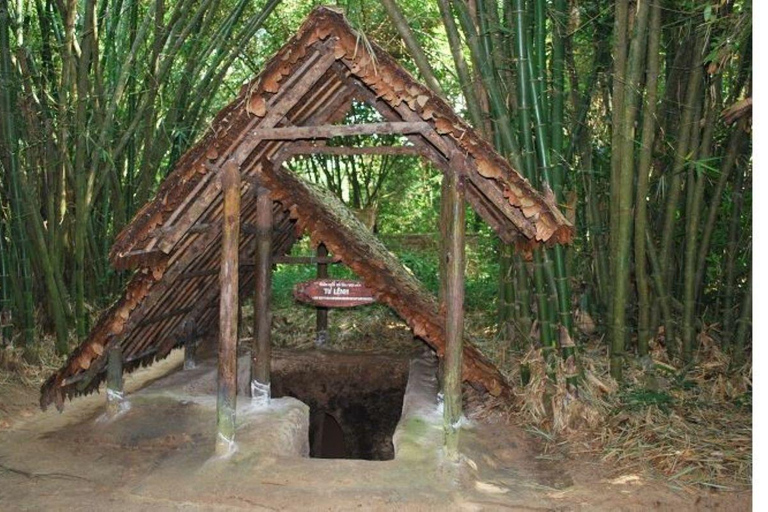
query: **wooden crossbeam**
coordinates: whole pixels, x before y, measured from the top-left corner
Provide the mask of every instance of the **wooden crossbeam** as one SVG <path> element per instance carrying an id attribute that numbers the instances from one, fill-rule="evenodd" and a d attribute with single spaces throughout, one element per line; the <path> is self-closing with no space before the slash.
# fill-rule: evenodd
<path id="1" fill-rule="evenodd" d="M 311 155 L 315 154 L 328 155 L 413 155 L 417 156 L 421 154 L 419 148 L 412 146 L 381 146 L 359 147 L 313 145 L 303 144 L 296 144 L 290 148 L 290 153 L 294 155 Z"/>
<path id="2" fill-rule="evenodd" d="M 273 258 L 273 263 L 282 264 L 308 264 L 312 265 L 319 264 L 335 264 L 342 263 L 337 258 L 331 257 L 301 256 L 282 256 Z"/>
<path id="3" fill-rule="evenodd" d="M 255 139 L 266 140 L 278 140 L 321 139 L 343 136 L 360 135 L 376 135 L 409 134 L 421 133 L 431 128 L 427 122 L 418 121 L 416 122 L 393 122 L 371 123 L 351 125 L 334 125 L 300 126 L 269 128 L 258 128 L 251 131 L 249 135 Z"/>

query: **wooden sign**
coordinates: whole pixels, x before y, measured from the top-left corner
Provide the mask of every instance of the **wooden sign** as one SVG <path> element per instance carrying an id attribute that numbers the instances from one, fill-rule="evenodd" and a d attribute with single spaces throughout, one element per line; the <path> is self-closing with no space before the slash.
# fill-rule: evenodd
<path id="1" fill-rule="evenodd" d="M 315 279 L 299 283 L 294 288 L 294 297 L 299 301 L 317 306 L 333 308 L 350 307 L 374 303 L 375 299 L 371 290 L 364 286 L 362 282 L 353 280 L 331 279 Z"/>

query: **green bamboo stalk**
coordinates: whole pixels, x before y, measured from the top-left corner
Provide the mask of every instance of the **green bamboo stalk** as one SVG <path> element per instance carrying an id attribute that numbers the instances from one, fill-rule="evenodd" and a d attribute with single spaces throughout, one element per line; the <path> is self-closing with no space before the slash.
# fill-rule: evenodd
<path id="1" fill-rule="evenodd" d="M 6 238 L 7 224 L 4 213 L 0 208 L 0 342 L 5 343 L 11 340 L 12 332 L 12 309 L 13 301 L 11 292 L 10 261 L 10 252 L 6 247 Z"/>
<path id="2" fill-rule="evenodd" d="M 546 9 L 547 0 L 534 0 L 533 44 L 529 46 L 531 53 L 530 63 L 535 73 L 532 74 L 533 84 L 535 92 L 533 94 L 538 96 L 541 107 L 541 120 L 543 125 L 549 125 L 549 114 L 547 90 L 547 63 L 546 40 Z"/>
<path id="3" fill-rule="evenodd" d="M 570 300 L 570 284 L 565 262 L 565 253 L 563 247 L 557 246 L 552 250 L 554 258 L 550 259 L 546 253 L 542 255 L 545 265 L 545 271 L 549 267 L 550 280 L 548 284 L 550 289 L 548 295 L 550 302 L 546 310 L 549 314 L 548 322 L 542 322 L 543 331 L 548 324 L 553 331 L 550 335 L 555 338 L 555 331 L 561 332 L 556 326 L 558 322 L 566 334 L 563 338 L 563 357 L 567 360 L 574 360 L 575 356 L 574 347 L 571 341 L 572 323 Z M 529 56 L 527 62 L 529 69 L 529 77 L 539 77 L 528 81 L 529 93 L 534 114 L 538 158 L 542 172 L 540 177 L 542 186 L 551 191 L 551 187 L 555 184 L 550 157 L 551 151 L 545 114 L 549 110 L 540 86 L 545 79 L 542 71 L 535 68 L 541 63 L 540 57 L 535 61 Z M 536 15 L 537 24 L 536 34 L 544 33 L 544 28 L 537 26 L 545 22 L 543 16 Z M 575 385 L 574 374 L 569 377 L 569 385 Z M 545 54 L 545 50 L 542 46 L 538 51 L 540 55 Z M 538 35 L 537 42 L 543 44 Z M 554 269 L 550 268 L 554 263 Z"/>
<path id="4" fill-rule="evenodd" d="M 736 263 L 739 252 L 738 242 L 741 229 L 741 217 L 744 199 L 744 193 L 747 169 L 745 168 L 736 174 L 731 193 L 732 201 L 732 208 L 729 222 L 727 243 L 724 248 L 724 269 L 725 281 L 723 288 L 723 348 L 729 348 L 732 344 L 735 300 L 736 278 Z"/>
<path id="5" fill-rule="evenodd" d="M 609 224 L 611 281 L 613 281 L 614 261 L 618 252 L 617 241 L 619 215 L 620 183 L 621 160 L 623 147 L 623 128 L 624 98 L 625 91 L 628 35 L 628 23 L 629 0 L 618 0 L 615 4 L 613 44 L 612 54 L 613 58 L 611 118 L 611 147 L 610 202 Z M 609 321 L 612 325 L 612 315 L 616 308 L 609 308 Z M 613 304 L 613 296 L 610 300 Z"/>
<path id="6" fill-rule="evenodd" d="M 513 131 L 511 121 L 500 89 L 495 76 L 492 58 L 483 51 L 479 38 L 466 4 L 461 0 L 453 0 L 453 4 L 456 9 L 469 46 L 474 68 L 480 72 L 482 82 L 488 94 L 492 114 L 496 121 L 496 126 L 504 143 L 505 155 L 515 167 L 519 167 L 521 161 L 519 148 Z"/>
<path id="7" fill-rule="evenodd" d="M 733 349 L 733 361 L 735 365 L 740 365 L 744 361 L 746 354 L 746 339 L 749 334 L 751 337 L 752 314 L 752 287 L 753 281 L 752 276 L 751 265 L 750 270 L 747 280 L 747 287 L 743 294 L 740 317 L 737 321 L 737 329 Z"/>
<path id="8" fill-rule="evenodd" d="M 612 223 L 616 231 L 611 233 L 614 251 L 612 269 L 612 308 L 610 329 L 611 349 L 611 375 L 617 380 L 621 380 L 623 363 L 627 337 L 626 312 L 629 300 L 630 272 L 630 263 L 633 196 L 633 186 L 635 159 L 634 144 L 635 124 L 641 87 L 641 82 L 646 46 L 646 30 L 648 22 L 649 8 L 648 1 L 640 2 L 635 19 L 635 24 L 627 61 L 627 69 L 623 75 L 625 80 L 621 104 L 612 106 L 613 110 L 622 109 L 619 122 L 619 147 L 618 172 L 613 175 L 618 181 L 618 186 L 611 188 L 619 193 L 614 201 L 616 205 L 614 212 L 619 217 Z"/>
<path id="9" fill-rule="evenodd" d="M 441 86 L 423 49 L 409 25 L 402 12 L 395 0 L 381 0 L 381 2 L 387 12 L 388 15 L 403 40 L 421 75 L 428 87 L 441 96 L 443 91 Z"/>
<path id="10" fill-rule="evenodd" d="M 526 265 L 522 258 L 518 253 L 513 256 L 514 274 L 514 280 L 513 285 L 515 288 L 515 315 L 518 320 L 518 333 L 522 339 L 527 341 L 526 345 L 530 345 L 531 341 L 531 330 L 533 322 L 531 310 L 531 304 L 530 281 Z"/>
<path id="11" fill-rule="evenodd" d="M 656 121 L 659 71 L 660 64 L 661 14 L 661 2 L 657 0 L 652 4 L 649 25 L 648 40 L 645 108 L 643 113 L 642 136 L 637 172 L 637 184 L 635 202 L 634 233 L 634 250 L 636 285 L 638 296 L 638 338 L 637 347 L 640 356 L 648 354 L 648 342 L 652 335 L 650 331 L 650 287 L 647 270 L 646 249 L 647 210 L 648 204 L 647 200 L 654 144 L 656 136 Z"/>
<path id="12" fill-rule="evenodd" d="M 699 63 L 705 40 L 703 33 L 697 36 L 693 53 L 694 59 L 686 89 L 686 98 L 680 123 L 672 168 L 670 174 L 666 205 L 664 209 L 664 216 L 662 220 L 661 231 L 660 261 L 667 265 L 667 289 L 671 284 L 671 270 L 673 266 L 668 264 L 672 253 L 672 244 L 677 216 L 679 199 L 682 187 L 682 180 L 690 146 L 694 117 L 702 89 L 702 67 Z"/>
<path id="13" fill-rule="evenodd" d="M 531 110 L 535 103 L 531 95 L 532 84 L 529 61 L 529 55 L 526 38 L 527 30 L 525 19 L 524 0 L 515 0 L 514 9 L 515 20 L 516 52 L 518 59 L 517 79 L 518 78 L 519 128 L 523 143 L 524 176 L 531 179 L 536 168 L 535 153 L 531 127 Z M 551 364 L 556 344 L 553 332 L 546 289 L 547 285 L 545 278 L 544 259 L 541 251 L 537 249 L 534 253 L 534 284 L 540 330 L 540 338 L 546 359 Z"/>
<path id="14" fill-rule="evenodd" d="M 75 293 L 75 325 L 78 338 L 83 339 L 87 333 L 87 315 L 85 307 L 85 258 L 89 200 L 89 183 L 86 165 L 87 157 L 87 144 L 89 137 L 87 110 L 89 104 L 91 89 L 89 78 L 89 72 L 97 46 L 97 33 L 94 25 L 95 5 L 94 0 L 86 0 L 85 7 L 84 34 L 80 44 L 81 52 L 77 74 L 77 97 L 74 124 L 75 137 L 74 166 L 75 190 L 74 261 L 73 286 Z"/>
<path id="15" fill-rule="evenodd" d="M 22 203 L 19 179 L 21 172 L 18 157 L 18 143 L 15 122 L 15 110 L 14 83 L 11 64 L 10 31 L 10 14 L 8 8 L 8 0 L 0 0 L 0 86 L 0 127 L 2 131 L 0 138 L 0 163 L 6 170 L 11 207 L 11 232 L 18 259 L 20 278 L 20 296 L 16 301 L 20 311 L 19 315 L 25 350 L 30 349 L 35 339 L 34 306 L 33 285 L 28 243 L 24 221 L 24 207 Z"/>
<path id="16" fill-rule="evenodd" d="M 716 186 L 710 196 L 710 203 L 707 212 L 698 253 L 695 282 L 696 286 L 695 296 L 700 299 L 704 283 L 704 279 L 707 266 L 707 256 L 710 251 L 710 244 L 720 210 L 721 201 L 732 170 L 735 165 L 740 148 L 743 146 L 744 136 L 741 126 L 736 126 L 731 132 L 723 163 L 720 169 L 720 175 Z"/>
<path id="17" fill-rule="evenodd" d="M 438 5 L 457 73 L 461 90 L 466 102 L 470 122 L 474 127 L 482 132 L 484 128 L 482 120 L 482 115 L 475 89 L 473 87 L 470 71 L 463 54 L 463 50 L 460 38 L 450 6 L 450 0 L 438 0 Z"/>
<path id="18" fill-rule="evenodd" d="M 689 167 L 688 180 L 688 194 L 686 212 L 686 227 L 683 281 L 682 353 L 684 361 L 690 361 L 695 337 L 696 289 L 695 275 L 699 244 L 699 221 L 701 216 L 703 196 L 707 179 L 703 170 L 696 170 L 696 164 L 692 163 Z M 704 133 L 697 148 L 696 160 L 707 161 L 711 152 L 711 145 L 717 116 L 720 111 L 720 103 L 716 97 L 710 97 L 708 102 Z"/>
<path id="19" fill-rule="evenodd" d="M 563 123 L 565 108 L 565 53 L 566 25 L 568 14 L 566 0 L 555 0 L 552 12 L 553 41 L 552 50 L 552 82 L 551 139 L 551 145 L 553 168 L 552 176 L 553 180 L 552 186 L 556 199 L 560 205 L 563 200 L 564 172 L 564 140 Z"/>
<path id="20" fill-rule="evenodd" d="M 647 255 L 652 268 L 652 281 L 656 291 L 665 329 L 665 336 L 667 352 L 672 358 L 676 353 L 674 340 L 670 337 L 670 333 L 673 333 L 673 320 L 670 302 L 670 295 L 665 287 L 664 272 L 658 259 L 658 255 L 649 229 L 646 229 L 645 234 Z"/>

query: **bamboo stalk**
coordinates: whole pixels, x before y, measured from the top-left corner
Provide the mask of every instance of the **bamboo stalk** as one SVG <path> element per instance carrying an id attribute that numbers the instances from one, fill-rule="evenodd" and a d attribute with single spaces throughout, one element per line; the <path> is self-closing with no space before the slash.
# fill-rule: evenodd
<path id="1" fill-rule="evenodd" d="M 646 238 L 649 182 L 654 144 L 656 136 L 656 121 L 660 56 L 659 50 L 661 35 L 661 2 L 656 0 L 651 7 L 648 36 L 646 88 L 645 108 L 643 113 L 642 136 L 637 169 L 634 226 L 634 250 L 636 285 L 638 296 L 638 338 L 637 347 L 639 356 L 648 354 L 648 342 L 651 336 L 650 315 L 650 287 L 648 279 L 646 252 Z"/>
<path id="2" fill-rule="evenodd" d="M 736 263 L 739 252 L 738 240 L 741 229 L 740 219 L 743 207 L 746 176 L 747 170 L 742 168 L 736 175 L 731 191 L 732 203 L 731 215 L 729 221 L 727 243 L 724 248 L 724 268 L 725 282 L 723 288 L 723 347 L 727 349 L 732 345 L 735 300 L 736 278 Z"/>
<path id="3" fill-rule="evenodd" d="M 18 147 L 14 110 L 14 89 L 11 67 L 11 54 L 9 37 L 10 21 L 7 0 L 0 0 L 0 85 L 0 111 L 2 134 L 0 141 L 2 164 L 8 171 L 8 185 L 11 201 L 11 227 L 18 260 L 18 270 L 20 277 L 20 285 L 16 288 L 20 294 L 16 301 L 19 312 L 24 345 L 29 349 L 35 338 L 34 311 L 34 302 L 31 263 L 28 256 L 29 250 L 24 223 L 24 208 L 21 198 L 22 190 L 20 182 L 21 172 L 18 157 Z"/>
<path id="4" fill-rule="evenodd" d="M 707 212 L 698 253 L 695 282 L 696 286 L 695 296 L 699 298 L 703 289 L 705 272 L 707 268 L 707 256 L 710 251 L 710 245 L 720 209 L 723 194 L 739 154 L 739 150 L 743 145 L 743 133 L 740 125 L 734 128 L 730 136 L 723 163 L 720 169 L 720 175 L 716 186 L 710 196 L 710 203 Z"/>
<path id="5" fill-rule="evenodd" d="M 457 73 L 462 92 L 467 104 L 467 108 L 471 124 L 482 133 L 485 127 L 482 121 L 482 116 L 479 99 L 472 84 L 472 78 L 467 64 L 463 54 L 463 48 L 451 9 L 450 0 L 438 0 L 438 5 Z"/>
<path id="6" fill-rule="evenodd" d="M 426 55 L 395 0 L 381 0 L 381 2 L 394 25 L 403 40 L 410 55 L 416 64 L 422 77 L 429 88 L 439 95 L 442 95 L 442 87 L 437 79 Z"/>
<path id="7" fill-rule="evenodd" d="M 624 88 L 620 105 L 612 105 L 612 110 L 622 109 L 619 119 L 619 140 L 618 172 L 612 173 L 612 178 L 619 180 L 617 185 L 611 184 L 612 191 L 618 192 L 618 197 L 612 200 L 616 205 L 613 211 L 618 217 L 611 225 L 616 231 L 611 231 L 612 245 L 614 251 L 611 277 L 613 284 L 611 300 L 612 308 L 610 329 L 611 347 L 611 376 L 620 381 L 627 339 L 626 310 L 629 303 L 631 231 L 632 227 L 633 185 L 635 158 L 634 149 L 634 130 L 646 47 L 646 30 L 648 22 L 649 6 L 647 1 L 639 4 L 627 62 L 626 72 L 621 74 L 627 82 L 620 85 Z"/>
<path id="8" fill-rule="evenodd" d="M 689 166 L 688 181 L 688 198 L 686 208 L 686 227 L 683 275 L 683 306 L 682 329 L 682 351 L 683 359 L 687 361 L 691 360 L 695 336 L 696 290 L 695 275 L 699 244 L 699 223 L 705 186 L 707 179 L 703 170 L 695 169 L 696 163 Z M 698 145 L 696 159 L 707 161 L 711 152 L 711 146 L 717 114 L 720 110 L 720 105 L 715 97 L 710 97 L 707 106 L 704 132 L 701 141 Z"/>
<path id="9" fill-rule="evenodd" d="M 753 281 L 751 267 L 747 281 L 747 286 L 742 298 L 741 311 L 737 324 L 737 329 L 733 349 L 733 359 L 735 364 L 738 365 L 744 361 L 745 355 L 746 340 L 748 335 L 751 335 L 752 313 L 752 287 Z"/>

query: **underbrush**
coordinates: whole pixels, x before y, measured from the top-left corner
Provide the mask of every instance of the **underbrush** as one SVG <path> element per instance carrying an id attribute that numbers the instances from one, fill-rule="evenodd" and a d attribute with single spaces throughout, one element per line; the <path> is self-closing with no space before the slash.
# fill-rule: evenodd
<path id="1" fill-rule="evenodd" d="M 751 485 L 752 465 L 752 399 L 751 364 L 733 370 L 730 359 L 704 336 L 699 335 L 700 348 L 694 364 L 683 367 L 669 361 L 663 348 L 656 344 L 650 356 L 628 363 L 621 385 L 611 379 L 606 347 L 602 340 L 592 339 L 580 347 L 579 361 L 582 371 L 576 396 L 565 390 L 563 369 L 558 367 L 556 380 L 549 379 L 540 349 L 509 356 L 506 363 L 495 358 L 493 352 L 486 353 L 499 364 L 515 391 L 514 404 L 506 410 L 511 419 L 542 440 L 544 449 L 554 453 L 567 446 L 564 457 L 576 457 L 588 453 L 601 458 L 622 475 L 647 471 L 664 478 L 674 487 L 697 486 L 721 490 L 741 490 Z M 521 366 L 532 376 L 527 386 L 521 386 Z"/>

